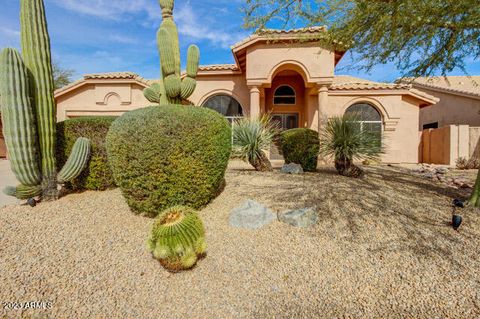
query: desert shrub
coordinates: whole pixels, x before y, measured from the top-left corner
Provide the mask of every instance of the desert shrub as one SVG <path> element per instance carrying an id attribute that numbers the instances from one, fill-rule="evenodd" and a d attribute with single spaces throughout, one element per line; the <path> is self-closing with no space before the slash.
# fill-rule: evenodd
<path id="1" fill-rule="evenodd" d="M 167 105 L 146 107 L 126 113 L 113 123 L 107 136 L 107 144 L 108 158 L 117 184 L 121 189 L 128 204 L 134 212 L 154 217 L 162 210 L 177 205 L 185 205 L 196 209 L 205 205 L 216 196 L 223 185 L 224 176 L 231 150 L 231 129 L 226 119 L 218 113 L 206 108 L 192 106 Z"/>
<path id="2" fill-rule="evenodd" d="M 461 170 L 476 169 L 480 168 L 480 161 L 477 159 L 473 157 L 469 159 L 469 160 L 464 157 L 459 157 L 456 161 L 456 168 Z"/>
<path id="3" fill-rule="evenodd" d="M 95 117 L 83 117 L 71 119 L 57 123 L 57 156 L 58 166 L 62 167 L 66 161 L 77 138 L 81 137 L 85 137 L 89 139 L 91 144 L 91 154 L 88 166 L 79 176 L 70 182 L 66 182 L 66 186 L 76 190 L 104 190 L 110 188 L 115 187 L 113 176 L 110 168 L 107 162 L 106 144 L 105 139 L 110 126 L 116 117 L 107 117 L 97 116 Z"/>
<path id="4" fill-rule="evenodd" d="M 198 258 L 205 254 L 206 248 L 204 226 L 196 211 L 188 207 L 182 206 L 176 206 L 163 211 L 158 217 L 153 225 L 151 233 L 147 242 L 148 249 L 152 254 L 154 258 L 158 259 L 163 266 L 169 270 L 174 271 L 188 269 L 194 266 Z"/>
<path id="5" fill-rule="evenodd" d="M 325 156 L 333 156 L 335 163 L 335 167 L 340 175 L 355 177 L 359 177 L 363 175 L 363 171 L 352 162 L 355 160 L 369 160 L 376 161 L 383 152 L 381 141 L 377 135 L 366 130 L 362 130 L 357 115 L 345 115 L 343 116 L 330 118 L 327 123 L 321 134 L 320 143 L 320 153 Z"/>
<path id="6" fill-rule="evenodd" d="M 281 133 L 280 138 L 283 156 L 285 160 L 285 163 L 293 163 L 300 164 L 304 171 L 316 171 L 319 148 L 319 139 L 318 132 L 305 128 L 296 128 L 294 129 L 287 130 Z"/>
<path id="7" fill-rule="evenodd" d="M 264 151 L 264 150 L 269 148 L 278 130 L 278 126 L 275 122 L 271 121 L 271 117 L 267 115 L 264 115 L 259 118 L 241 118 L 235 121 L 233 127 L 233 144 L 235 157 L 240 158 L 249 163 L 258 171 L 272 171 L 272 167 L 270 162 Z"/>

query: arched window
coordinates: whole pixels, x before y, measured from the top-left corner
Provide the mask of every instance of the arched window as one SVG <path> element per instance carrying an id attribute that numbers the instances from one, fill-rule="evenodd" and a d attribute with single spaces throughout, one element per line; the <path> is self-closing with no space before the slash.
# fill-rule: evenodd
<path id="1" fill-rule="evenodd" d="M 350 114 L 354 115 L 359 119 L 360 125 L 360 130 L 366 130 L 377 136 L 378 136 L 380 143 L 383 129 L 382 116 L 376 108 L 370 104 L 366 103 L 356 103 L 347 108 L 345 114 Z"/>
<path id="2" fill-rule="evenodd" d="M 283 104 L 292 105 L 296 104 L 296 96 L 295 92 L 293 88 L 287 85 L 284 85 L 277 88 L 274 93 L 274 99 L 273 103 L 276 104 Z"/>
<path id="3" fill-rule="evenodd" d="M 214 110 L 218 112 L 223 115 L 231 122 L 236 118 L 243 116 L 243 111 L 241 106 L 239 102 L 234 98 L 228 95 L 223 94 L 221 95 L 216 95 L 209 98 L 203 103 L 203 106 Z"/>

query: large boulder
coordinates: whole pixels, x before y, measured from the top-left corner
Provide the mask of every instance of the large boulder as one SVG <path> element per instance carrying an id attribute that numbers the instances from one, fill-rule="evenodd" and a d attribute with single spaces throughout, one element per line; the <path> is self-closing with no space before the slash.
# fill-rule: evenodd
<path id="1" fill-rule="evenodd" d="M 278 218 L 280 221 L 296 227 L 300 227 L 305 228 L 314 225 L 318 222 L 318 215 L 316 211 L 311 208 L 305 208 L 283 212 L 278 214 Z"/>
<path id="2" fill-rule="evenodd" d="M 270 210 L 264 206 L 255 201 L 251 200 L 246 200 L 242 205 L 233 209 L 230 214 L 229 219 L 229 224 L 233 227 L 240 228 L 253 229 L 257 229 L 271 223 L 276 219 L 276 215 Z"/>

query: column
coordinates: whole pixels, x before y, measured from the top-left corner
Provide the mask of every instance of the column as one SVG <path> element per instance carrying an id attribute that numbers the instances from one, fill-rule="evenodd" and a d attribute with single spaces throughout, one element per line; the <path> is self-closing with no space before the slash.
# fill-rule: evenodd
<path id="1" fill-rule="evenodd" d="M 260 117 L 260 91 L 258 87 L 259 86 L 251 86 L 250 89 L 250 117 L 252 118 L 256 118 Z"/>
<path id="2" fill-rule="evenodd" d="M 328 86 L 326 85 L 321 85 L 318 91 L 318 130 L 319 132 L 324 123 L 323 122 L 324 120 L 325 110 L 328 104 Z"/>

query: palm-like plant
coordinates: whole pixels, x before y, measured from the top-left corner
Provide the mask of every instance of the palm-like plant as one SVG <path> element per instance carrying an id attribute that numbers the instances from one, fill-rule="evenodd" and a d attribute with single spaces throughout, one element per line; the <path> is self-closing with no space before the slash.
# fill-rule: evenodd
<path id="1" fill-rule="evenodd" d="M 236 156 L 248 162 L 258 171 L 272 171 L 272 166 L 264 151 L 264 150 L 269 148 L 274 138 L 278 131 L 278 123 L 271 121 L 271 117 L 268 115 L 264 115 L 259 118 L 242 118 L 235 121 L 233 127 L 233 151 Z"/>
<path id="2" fill-rule="evenodd" d="M 381 144 L 381 140 L 378 134 L 365 130 L 361 129 L 361 124 L 356 115 L 347 114 L 341 117 L 336 117 L 329 119 L 324 129 L 321 134 L 320 149 L 321 154 L 327 157 L 332 156 L 335 162 L 335 167 L 340 175 L 355 177 L 359 177 L 363 175 L 363 171 L 352 162 L 355 160 L 378 160 L 383 151 Z"/>

